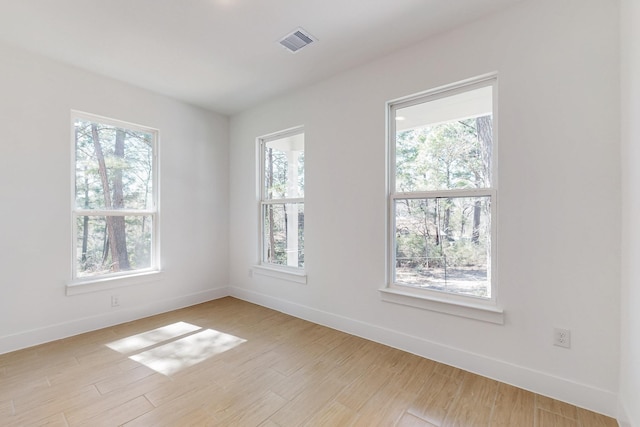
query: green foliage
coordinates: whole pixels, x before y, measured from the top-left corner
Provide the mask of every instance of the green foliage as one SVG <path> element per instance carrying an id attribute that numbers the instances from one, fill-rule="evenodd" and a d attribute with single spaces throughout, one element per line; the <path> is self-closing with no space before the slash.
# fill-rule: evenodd
<path id="1" fill-rule="evenodd" d="M 287 152 L 272 148 L 267 148 L 265 155 L 265 184 L 267 199 L 279 199 L 295 197 L 302 197 L 304 193 L 304 152 L 294 152 L 295 169 L 297 172 L 297 182 L 289 182 L 289 161 Z M 295 187 L 294 194 L 291 194 L 291 184 Z"/>
<path id="2" fill-rule="evenodd" d="M 153 208 L 153 135 L 80 119 L 75 120 L 75 197 L 76 209 L 83 210 L 85 215 L 78 215 L 76 224 L 78 276 L 96 275 L 119 271 L 119 261 L 112 259 L 113 255 L 109 242 L 108 217 L 103 214 L 92 214 L 94 210 L 111 211 L 125 210 L 130 213 L 139 210 Z M 152 219 L 150 215 L 128 215 L 124 216 L 124 230 L 121 230 L 121 238 L 128 262 L 128 269 L 148 268 L 151 264 Z M 121 143 L 124 148 L 122 152 L 117 151 L 117 135 L 121 136 Z M 101 160 L 106 178 L 106 183 L 101 176 Z"/>
<path id="3" fill-rule="evenodd" d="M 436 193 L 430 193 L 430 197 L 397 199 L 395 207 L 396 235 L 396 274 L 402 276 L 401 281 L 420 284 L 439 282 L 434 273 L 440 271 L 445 284 L 448 280 L 447 275 L 452 271 L 460 272 L 466 269 L 476 271 L 475 275 L 485 279 L 490 257 L 490 200 L 488 196 L 468 197 L 449 196 L 441 197 Z M 488 116 L 455 121 L 400 131 L 396 134 L 396 191 L 405 193 L 484 188 L 491 187 L 490 165 L 491 151 L 491 120 Z"/>
<path id="4" fill-rule="evenodd" d="M 296 199 L 304 197 L 304 150 L 299 146 L 295 147 L 284 142 L 286 138 L 266 142 L 263 146 L 265 199 L 282 203 L 263 204 L 263 224 L 264 260 L 269 263 L 281 265 L 297 264 L 298 268 L 304 266 L 304 204 L 290 201 L 286 199 Z"/>
<path id="5" fill-rule="evenodd" d="M 270 263 L 281 265 L 288 265 L 288 252 L 297 248 L 288 248 L 288 225 L 289 221 L 296 221 L 297 233 L 297 237 L 298 267 L 304 267 L 304 205 L 301 203 L 287 203 L 283 204 L 270 204 L 264 206 L 263 217 L 264 230 L 265 254 Z M 271 236 L 273 236 L 273 242 L 271 242 Z"/>
<path id="6" fill-rule="evenodd" d="M 84 276 L 106 274 L 114 271 L 114 263 L 111 252 L 107 248 L 107 222 L 105 216 L 88 216 L 87 227 L 87 250 L 83 254 L 83 234 L 85 223 L 84 216 L 79 216 L 77 220 L 78 237 L 77 242 L 78 265 L 79 269 L 78 276 Z M 151 266 L 151 216 L 125 216 L 126 231 L 127 239 L 126 243 L 130 264 L 132 270 L 147 268 Z"/>
<path id="7" fill-rule="evenodd" d="M 104 154 L 108 181 L 112 184 L 116 171 L 122 172 L 122 185 L 124 193 L 124 207 L 131 209 L 144 209 L 149 208 L 152 201 L 150 197 L 153 187 L 152 177 L 153 157 L 152 135 L 142 132 L 131 131 L 124 129 L 125 141 L 124 157 L 120 157 L 115 154 L 115 146 L 117 127 L 81 120 L 77 120 L 75 124 L 76 138 L 76 204 L 78 208 L 100 209 L 105 208 L 104 188 L 101 182 L 91 125 L 97 125 L 98 140 Z"/>
<path id="8" fill-rule="evenodd" d="M 396 136 L 396 190 L 400 192 L 427 191 L 449 189 L 482 188 L 490 185 L 490 165 L 488 160 L 491 147 L 487 147 L 479 137 L 477 122 L 476 118 L 444 123 L 432 126 L 411 129 L 399 132 Z"/>

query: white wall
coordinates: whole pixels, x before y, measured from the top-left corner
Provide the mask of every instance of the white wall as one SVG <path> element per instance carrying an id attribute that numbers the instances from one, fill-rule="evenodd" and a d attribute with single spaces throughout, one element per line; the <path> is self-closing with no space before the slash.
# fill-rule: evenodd
<path id="1" fill-rule="evenodd" d="M 230 156 L 230 232 L 232 293 L 243 298 L 430 357 L 611 415 L 616 412 L 619 373 L 620 259 L 619 52 L 618 3 L 607 0 L 527 1 L 502 13 L 460 28 L 232 117 Z M 498 325 L 382 302 L 378 290 L 385 285 L 385 101 L 492 71 L 499 72 L 499 151 L 498 242 L 500 302 L 506 313 L 505 325 Z M 297 125 L 305 125 L 306 168 L 305 237 L 308 285 L 302 285 L 248 273 L 258 260 L 255 137 Z M 572 348 L 568 350 L 551 345 L 554 326 L 572 329 Z"/>
<path id="2" fill-rule="evenodd" d="M 150 314 L 211 299 L 228 281 L 228 118 L 24 52 L 0 45 L 0 290 L 0 353 Z M 65 288 L 71 278 L 71 146 L 70 109 L 80 110 L 160 129 L 161 195 L 161 233 L 163 274 L 147 283 L 115 290 L 65 297 Z M 111 293 L 120 295 L 121 308 L 110 308 Z"/>
<path id="3" fill-rule="evenodd" d="M 640 195 L 640 169 L 638 165 L 640 157 L 640 90 L 640 3 L 636 0 L 622 0 L 621 5 L 622 73 L 621 92 L 622 98 L 622 240 L 621 345 L 620 397 L 622 420 L 629 426 L 640 426 L 640 351 L 640 275 L 639 264 L 640 256 Z"/>

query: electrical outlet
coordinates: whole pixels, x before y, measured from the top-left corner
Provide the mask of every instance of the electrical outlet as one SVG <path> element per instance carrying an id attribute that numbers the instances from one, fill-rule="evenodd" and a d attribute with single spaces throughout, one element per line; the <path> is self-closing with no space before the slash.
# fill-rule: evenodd
<path id="1" fill-rule="evenodd" d="M 554 331 L 554 345 L 566 348 L 571 348 L 571 331 L 567 329 L 555 328 Z"/>
<path id="2" fill-rule="evenodd" d="M 119 296 L 117 295 L 112 295 L 111 298 L 111 307 L 118 307 L 120 304 L 119 300 Z"/>

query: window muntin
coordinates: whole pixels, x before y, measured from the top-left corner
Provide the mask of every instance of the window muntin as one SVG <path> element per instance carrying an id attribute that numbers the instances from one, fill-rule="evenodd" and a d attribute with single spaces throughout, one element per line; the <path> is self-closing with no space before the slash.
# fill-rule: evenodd
<path id="1" fill-rule="evenodd" d="M 157 245 L 157 173 L 156 169 L 157 131 L 151 129 L 83 113 L 73 113 L 73 132 L 74 193 L 73 208 L 73 280 L 87 280 L 115 276 L 124 276 L 157 269 L 158 250 Z"/>
<path id="2" fill-rule="evenodd" d="M 470 297 L 495 301 L 495 287 L 491 273 L 495 264 L 495 227 L 491 225 L 495 214 L 495 182 L 494 94 L 495 78 L 454 86 L 390 104 L 390 231 L 390 286 L 454 296 Z"/>
<path id="3" fill-rule="evenodd" d="M 261 242 L 261 261 L 262 265 L 300 269 L 304 268 L 304 133 L 300 128 L 257 139 L 260 145 L 261 161 L 261 202 L 260 206 Z"/>

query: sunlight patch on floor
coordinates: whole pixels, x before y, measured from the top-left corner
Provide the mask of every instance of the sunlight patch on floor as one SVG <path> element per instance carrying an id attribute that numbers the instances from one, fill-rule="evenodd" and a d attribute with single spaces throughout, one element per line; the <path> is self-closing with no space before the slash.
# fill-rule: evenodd
<path id="1" fill-rule="evenodd" d="M 192 366 L 223 352 L 227 351 L 247 341 L 236 336 L 210 329 L 205 329 L 195 325 L 184 322 L 176 322 L 176 323 L 121 339 L 107 344 L 107 347 L 124 354 L 135 353 L 129 356 L 130 359 L 142 364 L 164 375 L 171 375 L 185 368 Z"/>
<path id="2" fill-rule="evenodd" d="M 200 327 L 184 322 L 178 322 L 149 331 L 121 339 L 106 345 L 110 348 L 121 353 L 128 353 L 136 351 L 173 339 L 203 329 Z"/>
<path id="3" fill-rule="evenodd" d="M 222 353 L 235 347 L 240 344 L 246 342 L 246 340 L 227 334 L 209 329 L 207 329 L 186 337 L 171 342 L 144 352 L 131 356 L 130 359 L 137 361 L 158 372 L 166 375 L 170 375 L 183 369 L 201 362 L 215 355 Z"/>

